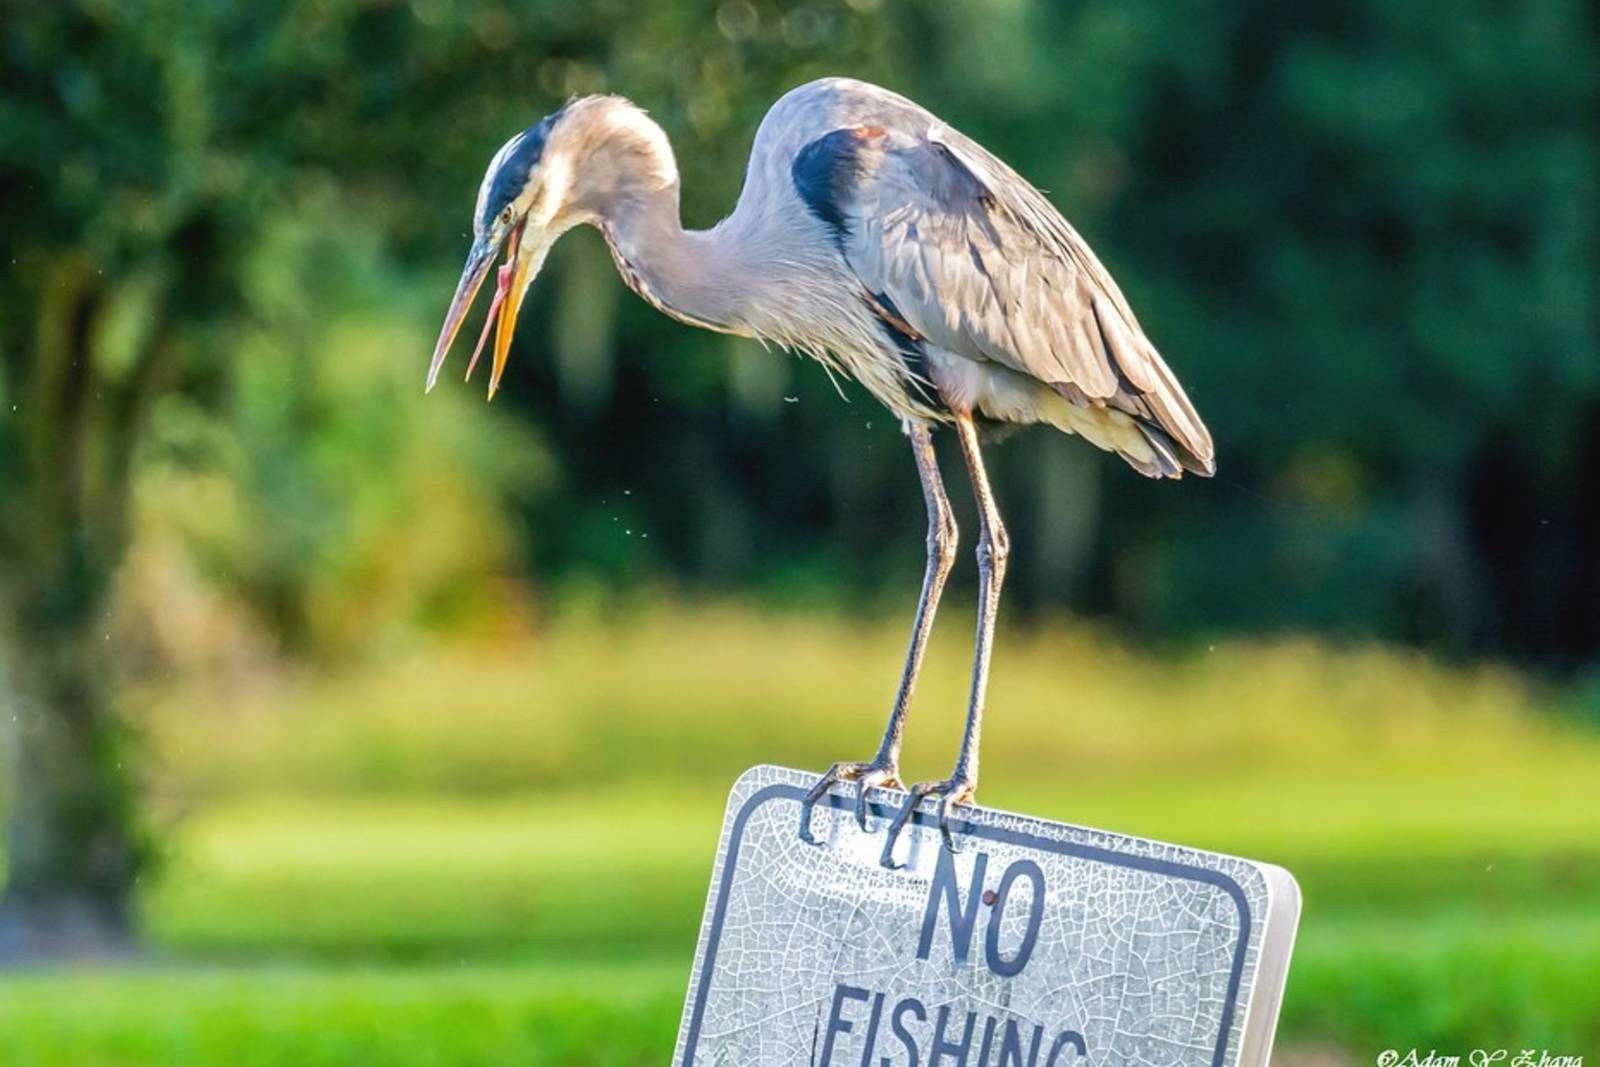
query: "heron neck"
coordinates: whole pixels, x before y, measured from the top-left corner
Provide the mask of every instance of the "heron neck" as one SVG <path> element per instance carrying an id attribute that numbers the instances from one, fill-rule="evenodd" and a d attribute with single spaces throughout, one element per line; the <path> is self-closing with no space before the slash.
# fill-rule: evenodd
<path id="1" fill-rule="evenodd" d="M 748 317 L 744 314 L 756 265 L 723 226 L 707 231 L 684 230 L 680 220 L 678 186 L 674 184 L 630 198 L 605 213 L 599 224 L 625 282 L 659 310 L 690 324 L 729 333 L 749 334 Z"/>

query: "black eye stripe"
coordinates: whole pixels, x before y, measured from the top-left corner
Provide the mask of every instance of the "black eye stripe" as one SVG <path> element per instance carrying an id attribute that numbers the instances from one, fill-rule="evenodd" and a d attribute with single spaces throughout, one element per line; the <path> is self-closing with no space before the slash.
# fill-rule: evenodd
<path id="1" fill-rule="evenodd" d="M 565 111 L 565 105 L 529 128 L 515 147 L 500 163 L 488 180 L 489 184 L 479 222 L 480 228 L 486 229 L 524 189 L 532 169 L 539 164 L 550 131 Z"/>

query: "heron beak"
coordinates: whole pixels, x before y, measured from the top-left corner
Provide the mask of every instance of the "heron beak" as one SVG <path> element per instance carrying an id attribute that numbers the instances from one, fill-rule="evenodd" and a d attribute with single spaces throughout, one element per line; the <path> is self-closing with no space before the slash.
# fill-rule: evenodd
<path id="1" fill-rule="evenodd" d="M 499 250 L 498 244 L 481 237 L 473 245 L 449 308 L 432 357 L 426 381 L 426 390 L 432 391 L 450 347 L 471 305 Z"/>
<path id="2" fill-rule="evenodd" d="M 488 395 L 491 400 L 497 391 L 507 361 L 519 311 L 531 283 L 545 260 L 553 236 L 545 233 L 532 245 L 524 246 L 525 223 L 518 222 L 504 243 L 508 249 L 506 259 L 498 271 L 496 289 L 480 335 L 468 365 L 466 377 L 470 379 L 492 327 L 496 327 L 496 334 Z M 432 389 L 452 343 L 499 250 L 500 244 L 480 238 L 471 251 L 436 346 L 427 378 L 427 390 Z"/>
<path id="3" fill-rule="evenodd" d="M 496 393 L 506 364 L 518 314 L 539 261 L 543 258 L 542 252 L 531 254 L 523 252 L 521 245 L 522 225 L 512 235 L 512 248 L 505 266 L 501 270 L 496 296 L 499 314 L 488 392 L 488 397 L 491 401 Z M 479 344 L 480 350 L 484 340 L 480 338 Z"/>

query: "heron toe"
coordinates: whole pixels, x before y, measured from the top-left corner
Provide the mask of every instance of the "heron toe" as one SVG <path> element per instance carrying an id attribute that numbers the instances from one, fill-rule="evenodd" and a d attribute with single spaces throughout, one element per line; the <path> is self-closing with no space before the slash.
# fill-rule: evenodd
<path id="1" fill-rule="evenodd" d="M 912 819 L 924 798 L 934 796 L 939 797 L 938 824 L 945 846 L 953 853 L 958 852 L 950 822 L 950 809 L 952 805 L 969 804 L 975 799 L 976 782 L 964 775 L 958 774 L 944 780 L 920 782 L 911 787 L 904 803 L 890 825 L 880 862 L 883 867 L 893 870 L 904 866 L 893 859 L 895 846 L 902 832 Z"/>
<path id="2" fill-rule="evenodd" d="M 802 801 L 799 835 L 804 842 L 815 845 L 820 843 L 812 834 L 810 828 L 812 813 L 815 806 L 836 782 L 852 782 L 856 783 L 855 815 L 858 824 L 864 832 L 870 832 L 867 820 L 867 791 L 874 786 L 900 788 L 898 767 L 890 761 L 876 759 L 868 762 L 837 762 L 817 782 Z"/>

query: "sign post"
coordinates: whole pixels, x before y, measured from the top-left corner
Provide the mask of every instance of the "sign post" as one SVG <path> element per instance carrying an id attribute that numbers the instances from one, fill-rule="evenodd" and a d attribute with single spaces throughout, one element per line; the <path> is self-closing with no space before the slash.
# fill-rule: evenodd
<path id="1" fill-rule="evenodd" d="M 870 806 L 879 833 L 864 834 L 855 823 L 845 789 L 817 805 L 813 826 L 821 845 L 806 845 L 796 834 L 800 802 L 815 777 L 782 768 L 758 767 L 741 776 L 730 797 L 674 1061 L 676 1067 L 1260 1067 L 1267 1063 L 1300 908 L 1299 890 L 1289 873 L 1272 865 L 974 807 L 960 809 L 955 855 L 943 847 L 931 804 L 915 816 L 898 849 L 907 866 L 889 871 L 879 865 L 882 825 L 904 794 L 882 790 Z"/>

